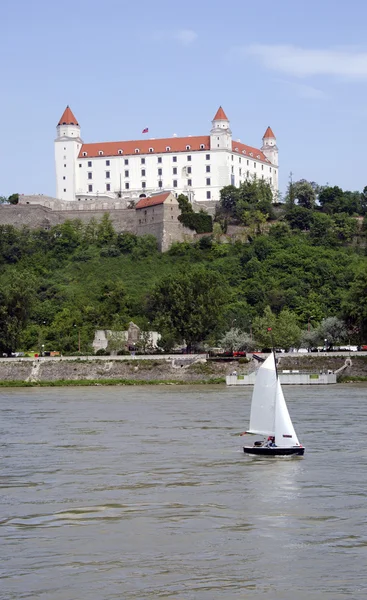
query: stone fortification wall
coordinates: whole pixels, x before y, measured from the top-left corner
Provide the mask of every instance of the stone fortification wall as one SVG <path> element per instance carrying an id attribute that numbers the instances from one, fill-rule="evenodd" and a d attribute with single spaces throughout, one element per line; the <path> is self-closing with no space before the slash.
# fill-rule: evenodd
<path id="1" fill-rule="evenodd" d="M 116 231 L 128 231 L 137 234 L 135 210 L 128 209 L 98 210 L 53 210 L 44 206 L 34 204 L 30 205 L 19 204 L 17 205 L 0 205 L 0 225 L 10 224 L 16 227 L 27 226 L 31 228 L 49 228 L 69 220 L 79 219 L 86 224 L 93 218 L 101 220 L 104 215 L 108 213 Z"/>

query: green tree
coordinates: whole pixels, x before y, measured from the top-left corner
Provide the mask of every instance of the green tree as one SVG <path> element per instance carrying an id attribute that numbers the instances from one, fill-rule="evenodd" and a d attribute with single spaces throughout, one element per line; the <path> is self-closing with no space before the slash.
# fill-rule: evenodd
<path id="1" fill-rule="evenodd" d="M 218 327 L 219 320 L 227 297 L 227 288 L 223 279 L 218 273 L 198 266 L 186 272 L 163 278 L 154 288 L 148 300 L 148 313 L 151 319 L 155 319 L 158 331 L 170 329 L 175 339 L 185 341 L 189 350 L 196 343 L 202 341 L 213 331 Z"/>
<path id="2" fill-rule="evenodd" d="M 251 351 L 255 349 L 256 345 L 254 341 L 250 335 L 245 332 L 243 332 L 236 328 L 233 328 L 228 331 L 220 338 L 219 343 L 221 347 L 230 352 L 243 350 L 244 351 Z"/>
<path id="3" fill-rule="evenodd" d="M 32 273 L 25 271 L 14 271 L 13 269 L 11 279 L 7 281 L 3 281 L 0 291 L 0 351 L 8 354 L 17 350 L 23 332 L 29 320 L 35 297 L 35 278 Z"/>
<path id="4" fill-rule="evenodd" d="M 293 193 L 296 200 L 299 206 L 310 210 L 314 208 L 316 201 L 316 193 L 313 185 L 309 182 L 303 179 L 293 184 Z"/>

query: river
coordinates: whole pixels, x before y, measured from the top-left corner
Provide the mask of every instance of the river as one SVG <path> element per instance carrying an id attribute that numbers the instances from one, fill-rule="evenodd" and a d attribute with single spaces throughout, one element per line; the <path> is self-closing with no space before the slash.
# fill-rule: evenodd
<path id="1" fill-rule="evenodd" d="M 366 441 L 367 408 L 365 384 L 325 386 L 286 386 L 284 391 L 299 439 L 306 447 L 305 458 L 257 458 L 243 455 L 238 434 L 247 427 L 252 389 L 197 386 L 0 389 L 1 498 L 0 503 L 0 600 L 148 600 L 152 599 L 197 600 L 267 599 L 272 600 L 361 600 L 367 597 L 367 546 L 366 501 L 367 446 Z"/>

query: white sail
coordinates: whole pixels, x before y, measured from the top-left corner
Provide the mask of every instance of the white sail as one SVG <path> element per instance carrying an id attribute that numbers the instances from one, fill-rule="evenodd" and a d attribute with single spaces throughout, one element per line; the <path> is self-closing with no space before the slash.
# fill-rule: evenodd
<path id="1" fill-rule="evenodd" d="M 275 413 L 275 440 L 276 446 L 289 448 L 290 447 L 300 445 L 288 411 L 279 379 L 277 380 Z"/>
<path id="2" fill-rule="evenodd" d="M 252 398 L 250 417 L 250 423 L 248 432 L 253 434 L 268 435 L 275 435 L 275 404 L 277 385 L 277 379 L 275 361 L 273 353 L 271 353 L 264 363 L 259 368 L 256 377 Z"/>

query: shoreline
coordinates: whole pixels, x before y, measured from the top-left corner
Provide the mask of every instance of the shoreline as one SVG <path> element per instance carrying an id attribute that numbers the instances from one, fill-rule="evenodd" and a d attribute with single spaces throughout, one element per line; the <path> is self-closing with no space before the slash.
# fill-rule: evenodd
<path id="1" fill-rule="evenodd" d="M 240 375 L 247 375 L 257 369 L 259 363 L 251 358 L 226 361 L 207 361 L 203 355 L 154 358 L 129 357 L 124 360 L 113 357 L 90 360 L 78 357 L 24 359 L 7 359 L 0 361 L 0 388 L 29 387 L 112 386 L 181 385 L 218 385 L 226 383 L 226 376 L 235 371 Z M 279 370 L 312 373 L 326 372 L 330 370 L 337 373 L 337 383 L 362 382 L 367 381 L 367 356 L 353 356 L 347 363 L 345 356 L 313 356 L 281 356 L 279 362 Z"/>

